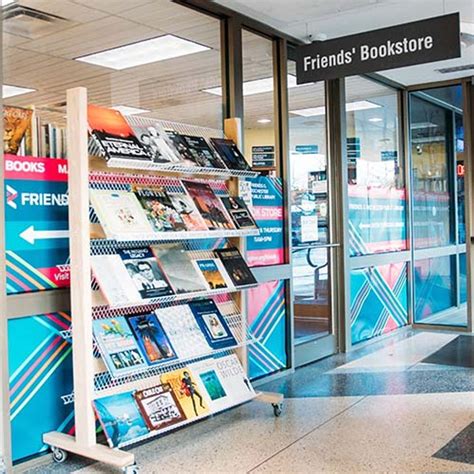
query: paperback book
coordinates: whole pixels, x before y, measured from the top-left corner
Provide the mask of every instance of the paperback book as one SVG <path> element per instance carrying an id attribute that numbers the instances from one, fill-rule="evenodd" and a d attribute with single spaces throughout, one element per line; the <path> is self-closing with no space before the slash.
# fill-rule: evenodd
<path id="1" fill-rule="evenodd" d="M 186 417 L 170 384 L 164 383 L 144 390 L 136 391 L 134 395 L 136 402 L 148 428 L 151 431 L 158 431 L 186 420 Z"/>
<path id="2" fill-rule="evenodd" d="M 199 388 L 202 392 L 206 394 L 209 401 L 209 405 L 211 412 L 217 412 L 229 408 L 233 403 L 233 399 L 226 391 L 218 373 L 216 365 L 216 359 L 210 358 L 188 365 L 192 373 L 195 377 Z"/>
<path id="3" fill-rule="evenodd" d="M 232 287 L 224 269 L 221 262 L 217 259 L 210 258 L 208 259 L 197 259 L 193 261 L 193 263 L 198 271 L 200 272 L 209 290 L 223 289 Z"/>
<path id="4" fill-rule="evenodd" d="M 225 166 L 221 159 L 217 156 L 209 146 L 206 141 L 203 137 L 192 136 L 186 135 L 181 135 L 182 139 L 193 157 L 194 161 L 200 166 L 206 168 L 225 168 Z"/>
<path id="5" fill-rule="evenodd" d="M 138 291 L 142 299 L 156 298 L 174 294 L 166 277 L 160 269 L 152 252 L 149 248 L 140 248 L 138 249 L 119 249 L 119 254 L 126 269 L 135 287 Z"/>
<path id="6" fill-rule="evenodd" d="M 178 244 L 166 244 L 168 245 L 153 246 L 152 250 L 158 260 L 160 266 L 163 273 L 165 273 L 173 289 L 176 294 L 202 292 L 207 290 L 205 285 L 193 264 L 186 251 Z"/>
<path id="7" fill-rule="evenodd" d="M 243 199 L 237 197 L 233 197 L 228 196 L 220 198 L 232 219 L 236 227 L 242 229 L 256 229 L 257 227 L 256 223 L 252 215 L 246 205 Z"/>
<path id="8" fill-rule="evenodd" d="M 170 199 L 176 211 L 178 212 L 188 231 L 204 231 L 208 230 L 205 222 L 198 210 L 195 204 L 189 195 L 183 192 L 177 193 L 168 193 Z"/>
<path id="9" fill-rule="evenodd" d="M 156 365 L 176 359 L 177 356 L 169 339 L 162 326 L 154 313 L 128 316 L 128 322 L 133 331 L 137 342 L 149 365 Z"/>
<path id="10" fill-rule="evenodd" d="M 220 156 L 222 160 L 229 169 L 249 171 L 251 168 L 242 154 L 235 143 L 231 139 L 217 138 L 210 138 L 211 142 L 214 147 Z"/>
<path id="11" fill-rule="evenodd" d="M 229 276 L 236 287 L 256 284 L 257 282 L 247 264 L 241 255 L 238 249 L 234 247 L 229 247 L 231 248 L 219 249 L 214 250 L 214 252 L 220 259 Z"/>
<path id="12" fill-rule="evenodd" d="M 210 413 L 208 402 L 206 399 L 206 394 L 200 389 L 194 376 L 189 368 L 184 368 L 165 373 L 160 377 L 161 383 L 171 385 L 173 391 L 176 395 L 179 403 L 188 420 L 199 416 L 204 416 Z"/>
<path id="13" fill-rule="evenodd" d="M 182 231 L 187 229 L 179 212 L 174 208 L 173 204 L 164 187 L 143 188 L 135 186 L 133 190 L 141 205 L 152 227 L 155 232 Z"/>
<path id="14" fill-rule="evenodd" d="M 142 369 L 147 366 L 138 346 L 137 342 L 125 318 L 121 316 L 115 318 L 99 320 L 93 320 L 93 333 L 104 362 L 113 377 L 120 377 Z"/>
<path id="15" fill-rule="evenodd" d="M 106 436 L 109 446 L 113 448 L 126 445 L 138 440 L 149 433 L 148 429 L 131 392 L 127 392 L 109 396 L 94 400 L 93 404 L 99 420 Z"/>
<path id="16" fill-rule="evenodd" d="M 231 229 L 235 228 L 230 219 L 224 206 L 208 184 L 190 181 L 181 181 L 189 194 L 195 203 L 209 230 L 224 229 Z"/>
<path id="17" fill-rule="evenodd" d="M 177 354 L 180 359 L 188 359 L 193 357 L 205 355 L 210 352 L 210 347 L 195 318 L 188 305 L 179 305 L 156 309 L 155 313 L 172 343 Z"/>
<path id="18" fill-rule="evenodd" d="M 30 109 L 3 105 L 4 145 L 4 154 L 17 154 L 21 144 L 28 130 L 31 130 L 32 119 L 33 111 Z"/>
<path id="19" fill-rule="evenodd" d="M 133 193 L 126 191 L 119 191 L 91 189 L 90 194 L 91 203 L 108 238 L 114 238 L 123 234 L 138 233 L 151 233 L 152 229 L 139 202 Z"/>
<path id="20" fill-rule="evenodd" d="M 91 256 L 91 262 L 92 272 L 107 302 L 111 306 L 118 306 L 140 301 L 141 297 L 137 289 L 134 285 L 127 270 L 124 265 L 120 256 L 116 255 L 103 255 Z"/>
<path id="21" fill-rule="evenodd" d="M 228 347 L 237 345 L 237 342 L 232 333 L 225 319 L 212 299 L 206 299 L 190 302 L 189 306 L 194 315 L 199 326 L 206 338 L 208 343 L 212 349 L 222 349 Z"/>
<path id="22" fill-rule="evenodd" d="M 105 158 L 113 165 L 116 160 L 122 163 L 133 162 L 151 162 L 151 158 L 135 135 L 132 129 L 119 111 L 90 104 L 88 107 L 88 117 L 89 131 L 91 136 L 102 152 Z"/>

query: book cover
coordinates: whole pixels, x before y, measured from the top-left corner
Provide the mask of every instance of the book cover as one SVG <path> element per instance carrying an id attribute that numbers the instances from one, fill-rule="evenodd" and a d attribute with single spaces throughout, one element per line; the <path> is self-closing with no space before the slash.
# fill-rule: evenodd
<path id="1" fill-rule="evenodd" d="M 232 406 L 234 402 L 232 398 L 225 390 L 223 383 L 220 378 L 216 365 L 216 359 L 210 358 L 188 365 L 192 373 L 195 377 L 198 385 L 202 392 L 206 394 L 209 401 L 209 405 L 211 412 L 215 412 L 223 410 Z"/>
<path id="2" fill-rule="evenodd" d="M 143 314 L 130 316 L 126 317 L 135 337 L 137 342 L 149 365 L 155 365 L 177 359 L 177 356 L 169 339 L 162 326 L 154 313 Z"/>
<path id="3" fill-rule="evenodd" d="M 161 384 L 144 390 L 136 391 L 134 395 L 136 402 L 149 430 L 152 431 L 157 431 L 181 422 L 187 419 L 174 393 L 170 384 Z"/>
<path id="4" fill-rule="evenodd" d="M 179 214 L 188 231 L 204 231 L 208 230 L 207 226 L 190 196 L 183 192 L 178 193 L 168 193 L 170 199 L 174 207 Z"/>
<path id="5" fill-rule="evenodd" d="M 110 447 L 119 447 L 137 440 L 150 433 L 138 409 L 137 405 L 131 392 L 127 392 L 100 398 L 93 401 L 94 407 Z"/>
<path id="6" fill-rule="evenodd" d="M 185 135 L 181 135 L 182 139 L 186 145 L 194 160 L 199 166 L 207 168 L 226 168 L 224 163 L 222 161 L 214 152 L 209 146 L 204 138 L 204 137 Z"/>
<path id="7" fill-rule="evenodd" d="M 182 181 L 182 183 L 193 200 L 205 222 L 209 230 L 224 229 L 233 229 L 235 228 L 222 203 L 208 184 L 190 181 Z"/>
<path id="8" fill-rule="evenodd" d="M 214 250 L 215 255 L 220 259 L 229 276 L 236 287 L 241 286 L 256 284 L 257 282 L 247 264 L 241 255 L 238 249 L 234 247 L 229 247 L 231 248 L 219 249 Z"/>
<path id="9" fill-rule="evenodd" d="M 198 356 L 201 356 L 209 353 L 211 349 L 196 320 L 188 305 L 177 305 L 155 310 L 155 314 L 162 325 L 172 343 L 177 354 L 180 359 L 187 359 Z"/>
<path id="10" fill-rule="evenodd" d="M 189 306 L 195 317 L 198 324 L 212 349 L 220 349 L 237 345 L 237 342 L 232 333 L 226 321 L 215 303 L 212 299 L 208 299 L 190 302 Z"/>
<path id="11" fill-rule="evenodd" d="M 176 294 L 189 293 L 207 290 L 200 276 L 193 265 L 188 253 L 178 244 L 164 244 L 166 245 L 153 246 L 152 250 L 156 257 L 162 270 L 166 275 L 173 289 Z"/>
<path id="12" fill-rule="evenodd" d="M 215 365 L 217 373 L 225 391 L 232 399 L 233 405 L 235 405 L 247 401 L 255 396 L 255 392 L 238 358 L 235 354 L 220 357 L 215 359 Z"/>
<path id="13" fill-rule="evenodd" d="M 161 186 L 149 188 L 134 186 L 132 189 L 140 203 L 154 231 L 158 232 L 177 231 L 187 230 L 179 212 L 175 209 L 172 202 L 165 189 Z"/>
<path id="14" fill-rule="evenodd" d="M 232 219 L 234 223 L 237 228 L 246 229 L 253 229 L 257 228 L 256 222 L 253 217 L 242 198 L 226 196 L 220 198 Z"/>
<path id="15" fill-rule="evenodd" d="M 162 384 L 170 384 L 187 419 L 191 419 L 200 416 L 208 415 L 210 412 L 206 398 L 206 394 L 200 389 L 194 376 L 189 368 L 184 368 L 165 373 L 160 378 Z"/>
<path id="16" fill-rule="evenodd" d="M 225 272 L 220 261 L 221 260 L 209 258 L 211 259 L 197 259 L 193 261 L 194 266 L 196 267 L 203 277 L 209 290 L 214 290 L 219 289 L 228 288 L 229 286 L 223 273 Z"/>
<path id="17" fill-rule="evenodd" d="M 4 143 L 4 154 L 17 154 L 23 139 L 28 130 L 31 128 L 31 121 L 33 113 L 32 109 L 26 109 L 18 107 L 8 106 L 3 106 Z"/>
<path id="18" fill-rule="evenodd" d="M 223 161 L 229 169 L 249 171 L 251 168 L 242 154 L 235 143 L 231 139 L 217 138 L 210 138 L 211 142 L 214 147 Z"/>
<path id="19" fill-rule="evenodd" d="M 125 267 L 129 274 L 134 286 L 138 291 L 142 299 L 156 298 L 174 294 L 166 277 L 160 268 L 152 252 L 149 248 L 140 248 L 138 249 L 119 249 L 119 254 Z"/>
<path id="20" fill-rule="evenodd" d="M 142 369 L 147 366 L 138 346 L 137 342 L 125 318 L 121 316 L 115 318 L 98 320 L 93 320 L 93 332 L 103 360 L 113 377 L 119 377 Z"/>
<path id="21" fill-rule="evenodd" d="M 185 165 L 190 167 L 199 166 L 194 156 L 191 152 L 183 138 L 180 134 L 174 131 L 168 131 L 168 137 L 173 145 L 173 147 L 176 151 L 180 158 L 181 164 Z"/>
<path id="22" fill-rule="evenodd" d="M 88 121 L 90 134 L 96 139 L 103 151 L 107 160 L 118 159 L 123 159 L 132 161 L 151 162 L 151 158 L 135 135 L 132 129 L 119 111 L 90 104 L 88 106 Z"/>
<path id="23" fill-rule="evenodd" d="M 137 289 L 134 285 L 128 272 L 124 265 L 120 256 L 116 255 L 101 255 L 91 256 L 91 262 L 92 272 L 98 283 L 101 291 L 110 306 L 117 306 L 141 301 L 141 297 Z"/>
<path id="24" fill-rule="evenodd" d="M 137 198 L 132 192 L 91 189 L 90 194 L 91 203 L 107 236 L 111 238 L 121 234 L 134 233 L 151 233 L 152 229 L 142 208 Z"/>

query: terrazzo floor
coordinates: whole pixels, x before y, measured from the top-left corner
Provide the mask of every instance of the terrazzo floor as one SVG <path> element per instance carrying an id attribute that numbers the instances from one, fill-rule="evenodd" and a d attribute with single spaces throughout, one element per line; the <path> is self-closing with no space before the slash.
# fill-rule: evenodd
<path id="1" fill-rule="evenodd" d="M 151 442 L 132 448 L 142 473 L 234 473 L 267 472 L 302 473 L 327 472 L 474 472 L 474 369 L 458 364 L 463 358 L 459 351 L 471 348 L 471 340 L 459 342 L 458 335 L 451 333 L 407 331 L 348 354 L 340 354 L 299 369 L 295 373 L 262 386 L 264 390 L 282 391 L 286 397 L 283 415 L 275 419 L 269 406 L 253 402 L 200 422 Z M 117 471 L 100 464 L 87 464 L 84 460 L 74 457 L 65 465 L 45 465 L 26 471 L 30 474 L 57 473 L 112 473 Z M 456 352 L 456 365 L 452 363 L 454 346 L 461 348 Z M 436 363 L 430 363 L 430 356 L 436 353 Z"/>

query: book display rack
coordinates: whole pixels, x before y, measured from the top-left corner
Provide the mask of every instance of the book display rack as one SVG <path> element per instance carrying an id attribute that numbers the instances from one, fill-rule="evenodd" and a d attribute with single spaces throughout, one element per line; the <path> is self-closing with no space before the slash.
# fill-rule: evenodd
<path id="1" fill-rule="evenodd" d="M 87 140 L 91 131 L 86 88 L 75 88 L 67 91 L 67 143 L 69 166 L 69 185 L 72 331 L 62 336 L 73 338 L 75 437 L 57 432 L 46 433 L 42 440 L 52 448 L 54 460 L 63 462 L 70 452 L 112 465 L 130 473 L 138 470 L 133 453 L 120 449 L 255 399 L 272 405 L 275 416 L 280 416 L 283 397 L 279 394 L 255 392 L 246 375 L 247 345 L 255 341 L 247 326 L 245 289 L 258 285 L 239 252 L 245 255 L 242 237 L 259 234 L 250 214 L 235 201 L 236 215 L 228 214 L 222 200 L 218 211 L 206 213 L 193 193 L 200 193 L 218 203 L 224 196 L 236 194 L 239 178 L 256 176 L 252 170 L 200 166 L 190 167 L 178 162 L 131 161 L 117 157 L 105 160 L 104 149 L 96 139 Z M 169 130 L 205 151 L 198 158 L 211 159 L 204 148 L 211 138 L 225 141 L 222 132 L 153 119 L 154 127 Z M 188 221 L 183 223 L 174 215 L 164 223 L 156 221 L 157 212 L 153 205 L 165 206 L 176 196 L 186 196 L 195 201 L 201 215 L 187 215 Z M 96 434 L 96 416 L 100 421 L 109 445 L 98 444 Z M 236 141 L 237 119 L 226 122 L 227 135 Z M 141 117 L 129 120 L 134 132 L 148 125 L 147 120 Z M 114 206 L 121 213 L 119 225 L 109 213 Z"/>

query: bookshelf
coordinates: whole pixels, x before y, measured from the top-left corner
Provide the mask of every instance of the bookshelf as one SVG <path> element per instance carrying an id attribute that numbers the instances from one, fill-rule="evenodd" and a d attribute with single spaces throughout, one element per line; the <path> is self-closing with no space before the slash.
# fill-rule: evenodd
<path id="1" fill-rule="evenodd" d="M 53 450 L 53 459 L 57 462 L 65 461 L 69 452 L 111 465 L 129 473 L 137 472 L 134 453 L 97 444 L 93 400 L 104 396 L 151 387 L 160 381 L 160 375 L 172 370 L 185 367 L 191 360 L 186 358 L 167 362 L 118 377 L 113 377 L 97 354 L 93 336 L 93 320 L 128 314 L 139 311 L 148 311 L 204 296 L 213 296 L 234 336 L 236 342 L 233 346 L 193 355 L 192 361 L 198 361 L 212 355 L 235 353 L 247 372 L 247 345 L 253 342 L 247 323 L 245 288 L 211 290 L 197 293 L 174 295 L 117 306 L 107 304 L 91 277 L 91 255 L 100 255 L 112 252 L 121 247 L 186 240 L 188 251 L 207 258 L 211 252 L 197 248 L 198 239 L 217 239 L 226 238 L 245 255 L 245 237 L 256 231 L 222 230 L 203 232 L 173 232 L 166 235 L 161 234 L 104 237 L 91 222 L 89 199 L 89 188 L 96 183 L 121 183 L 139 179 L 144 183 L 157 183 L 163 180 L 179 177 L 198 179 L 227 180 L 230 194 L 237 194 L 239 177 L 256 176 L 255 172 L 245 171 L 217 170 L 154 166 L 144 168 L 108 168 L 105 162 L 89 156 L 87 113 L 87 91 L 84 87 L 67 90 L 67 144 L 69 164 L 69 192 L 71 284 L 71 309 L 74 327 L 65 337 L 73 337 L 73 361 L 75 420 L 75 436 L 54 432 L 44 434 L 43 440 Z M 281 415 L 282 394 L 257 392 L 247 400 L 255 399 L 272 405 L 275 416 Z M 226 135 L 240 145 L 238 119 L 228 119 L 225 124 Z M 178 132 L 203 136 L 202 130 L 192 126 L 163 122 L 164 126 Z M 136 443 L 201 419 L 202 415 L 186 420 L 158 432 L 153 432 L 132 441 Z M 212 184 L 217 187 L 222 186 L 222 181 Z"/>

